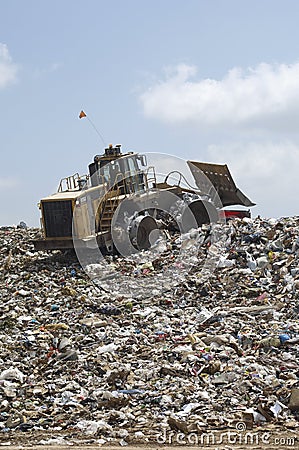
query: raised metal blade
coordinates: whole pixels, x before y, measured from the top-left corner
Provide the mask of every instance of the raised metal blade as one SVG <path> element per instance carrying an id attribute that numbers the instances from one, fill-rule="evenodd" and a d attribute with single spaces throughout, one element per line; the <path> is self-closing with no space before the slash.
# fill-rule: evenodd
<path id="1" fill-rule="evenodd" d="M 210 183 L 208 183 L 202 173 L 208 178 L 216 190 L 218 194 L 223 206 L 240 205 L 247 207 L 249 207 L 256 205 L 238 189 L 234 182 L 227 165 L 205 163 L 194 161 L 187 161 L 189 167 L 195 180 L 197 186 L 203 194 L 210 195 Z"/>

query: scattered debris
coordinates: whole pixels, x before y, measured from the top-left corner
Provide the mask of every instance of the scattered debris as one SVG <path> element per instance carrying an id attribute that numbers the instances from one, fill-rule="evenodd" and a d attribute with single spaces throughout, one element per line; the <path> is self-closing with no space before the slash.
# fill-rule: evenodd
<path id="1" fill-rule="evenodd" d="M 4 227 L 0 229 L 0 289 L 1 301 L 0 324 L 0 441 L 13 442 L 17 432 L 38 434 L 38 443 L 46 445 L 73 442 L 85 436 L 88 442 L 128 444 L 154 441 L 166 430 L 186 433 L 213 428 L 222 429 L 241 421 L 249 428 L 268 425 L 290 429 L 298 428 L 299 400 L 299 306 L 299 217 L 279 219 L 237 219 L 222 226 L 223 246 L 216 265 L 208 274 L 202 271 L 204 255 L 211 251 L 217 257 L 217 249 L 211 240 L 204 240 L 185 277 L 160 291 L 158 284 L 176 249 L 177 239 L 162 250 L 150 264 L 133 258 L 107 257 L 108 264 L 115 270 L 128 275 L 134 284 L 137 278 L 144 283 L 144 289 L 129 297 L 120 293 L 116 281 L 113 290 L 107 291 L 98 288 L 80 266 L 74 255 L 57 251 L 50 253 L 33 251 L 32 239 L 38 235 L 38 230 L 25 227 Z M 148 295 L 149 279 L 157 285 Z M 203 229 L 198 229 L 198 234 L 207 232 Z"/>

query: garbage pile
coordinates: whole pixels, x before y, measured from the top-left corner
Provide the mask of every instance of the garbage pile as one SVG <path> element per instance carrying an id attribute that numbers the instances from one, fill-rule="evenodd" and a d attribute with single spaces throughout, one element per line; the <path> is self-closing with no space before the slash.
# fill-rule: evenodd
<path id="1" fill-rule="evenodd" d="M 0 228 L 0 294 L 1 298 L 0 327 L 0 442 L 13 441 L 19 434 L 39 437 L 37 443 L 46 444 L 82 440 L 99 444 L 116 443 L 123 445 L 134 443 L 160 442 L 167 432 L 202 433 L 212 429 L 234 429 L 242 424 L 247 431 L 263 427 L 294 430 L 298 429 L 299 395 L 299 217 L 277 219 L 251 219 L 235 220 L 221 226 L 222 243 L 221 255 L 204 227 L 197 232 L 204 235 L 198 255 L 183 278 L 159 290 L 164 271 L 168 267 L 177 243 L 176 238 L 150 263 L 142 263 L 142 254 L 135 258 L 108 257 L 105 263 L 125 274 L 139 288 L 129 296 L 119 291 L 117 280 L 110 284 L 110 290 L 94 283 L 73 254 L 56 251 L 51 253 L 34 251 L 32 241 L 40 231 L 25 226 Z M 213 271 L 203 270 L 203 259 L 211 252 L 214 259 Z"/>

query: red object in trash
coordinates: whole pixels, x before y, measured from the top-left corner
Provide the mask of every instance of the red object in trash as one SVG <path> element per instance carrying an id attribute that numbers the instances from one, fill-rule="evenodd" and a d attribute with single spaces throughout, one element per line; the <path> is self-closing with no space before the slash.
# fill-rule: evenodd
<path id="1" fill-rule="evenodd" d="M 222 210 L 219 212 L 220 218 L 224 218 L 228 220 L 230 219 L 239 218 L 241 219 L 246 217 L 249 218 L 251 217 L 251 213 L 250 210 Z"/>

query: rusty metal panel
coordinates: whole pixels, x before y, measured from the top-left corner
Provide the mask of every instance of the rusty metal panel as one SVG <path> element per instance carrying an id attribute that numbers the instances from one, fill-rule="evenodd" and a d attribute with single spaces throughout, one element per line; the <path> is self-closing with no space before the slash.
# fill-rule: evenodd
<path id="1" fill-rule="evenodd" d="M 214 164 L 210 163 L 205 163 L 194 161 L 187 161 L 189 167 L 195 180 L 196 184 L 202 193 L 210 195 L 210 183 L 202 176 L 202 172 L 205 175 L 215 188 L 219 196 L 223 206 L 242 205 L 246 207 L 254 206 L 255 204 L 239 190 L 235 184 L 227 165 Z"/>

